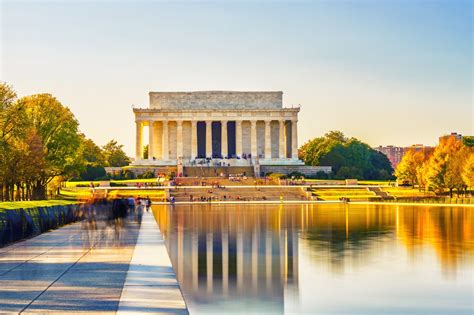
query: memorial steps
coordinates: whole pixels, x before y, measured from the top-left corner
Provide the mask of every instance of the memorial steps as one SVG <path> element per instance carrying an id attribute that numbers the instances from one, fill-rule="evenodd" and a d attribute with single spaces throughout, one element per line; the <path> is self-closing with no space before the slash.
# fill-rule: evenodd
<path id="1" fill-rule="evenodd" d="M 254 166 L 237 166 L 233 167 L 203 166 L 188 166 L 183 168 L 184 176 L 189 177 L 216 177 L 224 175 L 226 178 L 230 175 L 235 175 L 239 174 L 241 175 L 245 174 L 245 176 L 250 177 L 254 177 Z"/>
<path id="2" fill-rule="evenodd" d="M 301 187 L 289 187 L 287 186 L 283 188 L 267 187 L 263 187 L 259 186 L 255 187 L 234 187 L 230 188 L 186 188 L 171 190 L 169 195 L 175 198 L 175 201 L 191 201 L 191 195 L 194 201 L 200 201 L 201 197 L 219 201 L 235 201 L 239 200 L 244 201 L 263 201 L 261 200 L 275 201 L 280 200 L 280 197 L 287 201 L 306 200 L 305 193 L 303 192 Z"/>

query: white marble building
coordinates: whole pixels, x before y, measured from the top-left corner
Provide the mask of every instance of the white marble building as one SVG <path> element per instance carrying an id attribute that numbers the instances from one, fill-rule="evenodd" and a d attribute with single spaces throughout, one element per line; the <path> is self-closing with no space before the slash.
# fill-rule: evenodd
<path id="1" fill-rule="evenodd" d="M 198 91 L 200 92 L 149 92 L 150 108 L 134 108 L 136 127 L 136 159 L 133 165 L 176 165 L 180 162 L 184 165 L 193 165 L 195 161 L 207 158 L 219 160 L 231 165 L 246 165 L 257 162 L 261 165 L 303 165 L 302 161 L 298 160 L 297 126 L 299 107 L 285 108 L 282 102 L 282 92 Z M 149 159 L 143 159 L 143 146 L 149 144 Z M 149 139 L 143 139 L 143 130 L 145 126 L 149 128 Z"/>

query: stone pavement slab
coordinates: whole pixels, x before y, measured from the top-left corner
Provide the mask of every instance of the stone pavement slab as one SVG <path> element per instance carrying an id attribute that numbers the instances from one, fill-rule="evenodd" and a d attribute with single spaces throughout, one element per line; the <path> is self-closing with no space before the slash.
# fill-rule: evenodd
<path id="1" fill-rule="evenodd" d="M 120 301 L 118 314 L 138 314 L 142 313 L 165 314 L 189 314 L 174 272 L 161 234 L 157 223 L 151 213 L 145 213 L 143 219 L 135 248 Z"/>

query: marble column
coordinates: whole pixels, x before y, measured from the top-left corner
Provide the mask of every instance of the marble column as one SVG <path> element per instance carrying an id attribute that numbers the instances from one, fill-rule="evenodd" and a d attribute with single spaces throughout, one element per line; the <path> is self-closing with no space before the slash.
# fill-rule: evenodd
<path id="1" fill-rule="evenodd" d="M 272 231 L 267 231 L 266 234 L 265 250 L 265 254 L 266 260 L 265 258 L 266 277 L 266 281 L 267 289 L 270 289 L 272 285 L 272 261 L 273 257 L 272 250 Z"/>
<path id="2" fill-rule="evenodd" d="M 136 160 L 140 160 L 143 159 L 143 155 L 142 157 L 143 152 L 142 135 L 142 122 L 140 121 L 136 121 Z"/>
<path id="3" fill-rule="evenodd" d="M 213 233 L 208 233 L 206 237 L 206 255 L 207 275 L 207 292 L 209 293 L 213 291 Z"/>
<path id="4" fill-rule="evenodd" d="M 229 277 L 229 237 L 228 232 L 226 228 L 223 228 L 222 233 L 222 289 L 224 294 L 227 295 L 228 291 Z"/>
<path id="5" fill-rule="evenodd" d="M 176 120 L 177 126 L 177 156 L 176 158 L 178 159 L 183 157 L 183 125 L 182 127 L 183 121 L 179 120 L 177 122 Z"/>
<path id="6" fill-rule="evenodd" d="M 149 160 L 153 160 L 153 158 L 155 155 L 154 145 L 155 143 L 154 139 L 155 135 L 154 121 L 149 121 L 149 139 L 148 154 L 148 158 Z"/>
<path id="7" fill-rule="evenodd" d="M 206 121 L 206 157 L 212 157 L 212 121 Z"/>
<path id="8" fill-rule="evenodd" d="M 192 236 L 191 242 L 192 242 L 191 248 L 192 256 L 191 254 L 192 282 L 192 287 L 194 292 L 198 292 L 198 245 L 199 247 L 198 240 L 198 232 L 196 231 L 197 227 L 193 227 Z"/>
<path id="9" fill-rule="evenodd" d="M 266 120 L 265 123 L 265 159 L 271 159 L 271 120 Z"/>
<path id="10" fill-rule="evenodd" d="M 163 125 L 162 130 L 162 157 L 164 160 L 168 160 L 169 158 L 169 149 L 168 145 L 169 145 L 168 125 L 168 120 L 164 120 L 163 122 L 162 120 Z"/>
<path id="11" fill-rule="evenodd" d="M 191 159 L 195 159 L 197 156 L 197 121 L 191 121 Z"/>
<path id="12" fill-rule="evenodd" d="M 242 157 L 242 121 L 238 120 L 236 122 L 236 154 L 238 157 Z"/>
<path id="13" fill-rule="evenodd" d="M 251 151 L 252 159 L 257 159 L 258 154 L 257 151 L 257 121 L 255 120 L 251 120 L 251 135 L 250 133 L 251 141 Z"/>
<path id="14" fill-rule="evenodd" d="M 223 158 L 226 158 L 228 154 L 228 150 L 227 131 L 227 121 L 223 120 L 222 122 L 221 120 L 221 153 Z"/>
<path id="15" fill-rule="evenodd" d="M 293 159 L 297 159 L 298 157 L 298 152 L 297 133 L 297 120 L 293 120 L 291 121 L 292 131 L 292 157 Z"/>
<path id="16" fill-rule="evenodd" d="M 286 150 L 285 131 L 285 122 L 284 120 L 280 120 L 279 123 L 279 158 L 281 159 L 286 158 Z"/>

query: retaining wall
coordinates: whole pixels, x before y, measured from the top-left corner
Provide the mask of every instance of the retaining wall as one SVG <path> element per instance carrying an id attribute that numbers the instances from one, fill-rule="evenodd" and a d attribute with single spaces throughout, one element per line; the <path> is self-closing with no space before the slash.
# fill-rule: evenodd
<path id="1" fill-rule="evenodd" d="M 271 173 L 289 174 L 293 172 L 298 172 L 303 174 L 306 176 L 315 176 L 319 172 L 331 173 L 331 166 L 318 166 L 296 165 L 260 165 L 260 169 L 264 174 Z"/>
<path id="2" fill-rule="evenodd" d="M 70 204 L 72 205 L 49 206 L 45 207 L 23 208 L 12 210 L 0 210 L 0 247 L 1 247 L 9 243 L 40 234 L 49 230 L 57 228 L 63 225 L 77 221 L 80 217 L 80 204 Z"/>

